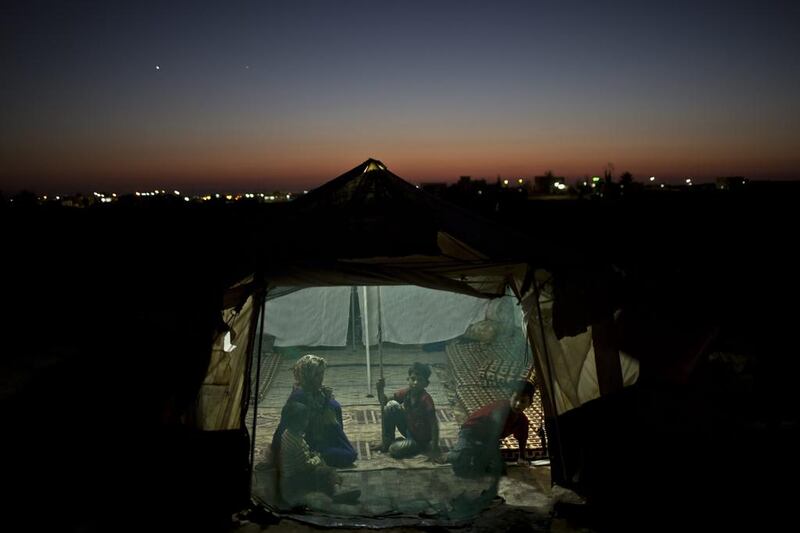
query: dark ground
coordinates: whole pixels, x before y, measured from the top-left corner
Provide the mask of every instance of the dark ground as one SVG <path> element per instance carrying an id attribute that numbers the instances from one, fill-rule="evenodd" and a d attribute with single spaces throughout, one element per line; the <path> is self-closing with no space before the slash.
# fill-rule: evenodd
<path id="1" fill-rule="evenodd" d="M 252 244 L 281 232 L 280 211 L 256 207 L 104 207 L 96 209 L 4 208 L 0 213 L 3 244 L 0 419 L 3 423 L 4 520 L 18 530 L 94 531 L 140 529 L 220 530 L 243 496 L 232 489 L 247 469 L 234 451 L 248 448 L 245 435 L 199 435 L 180 428 L 175 415 L 186 408 L 205 369 L 200 363 L 214 329 L 222 289 L 252 265 Z M 795 393 L 798 373 L 796 221 L 797 197 L 790 195 L 696 195 L 655 199 L 567 202 L 531 202 L 486 213 L 517 228 L 531 239 L 520 247 L 541 254 L 543 264 L 583 287 L 585 295 L 610 293 L 625 310 L 625 340 L 642 361 L 642 379 L 637 387 L 591 403 L 562 418 L 563 433 L 578 435 L 582 445 L 566 452 L 582 459 L 582 475 L 573 481 L 591 503 L 578 517 L 600 530 L 694 528 L 699 525 L 764 530 L 794 520 L 794 487 L 798 478 L 798 432 Z M 711 326 L 717 333 L 701 357 L 677 368 L 670 358 Z"/>

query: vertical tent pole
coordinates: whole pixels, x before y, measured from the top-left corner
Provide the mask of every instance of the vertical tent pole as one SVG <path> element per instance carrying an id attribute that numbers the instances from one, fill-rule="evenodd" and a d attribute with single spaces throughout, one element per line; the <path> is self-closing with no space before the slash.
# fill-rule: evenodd
<path id="1" fill-rule="evenodd" d="M 356 354 L 356 346 L 355 331 L 356 323 L 355 319 L 357 298 L 358 298 L 357 289 L 356 287 L 351 287 L 350 300 L 351 331 L 352 352 Z"/>
<path id="2" fill-rule="evenodd" d="M 378 322 L 378 346 L 379 354 L 380 374 L 380 378 L 383 379 L 384 378 L 383 371 L 383 365 L 382 342 L 382 315 L 381 306 L 382 308 L 381 299 L 381 288 L 379 285 L 377 288 Z"/>
<path id="3" fill-rule="evenodd" d="M 548 399 L 552 407 L 552 425 L 554 436 L 550 440 L 551 445 L 554 439 L 557 449 L 557 456 L 562 480 L 567 480 L 567 470 L 563 448 L 557 416 L 555 394 L 551 383 L 555 378 L 552 372 L 552 366 L 549 351 L 547 345 L 547 339 L 544 327 L 544 321 L 540 301 L 540 289 L 534 274 L 533 283 L 534 295 L 535 299 L 542 344 L 544 353 L 544 357 L 547 367 L 547 377 L 551 382 L 547 384 L 550 394 Z M 544 398 L 544 390 L 542 390 L 542 397 Z"/>
<path id="4" fill-rule="evenodd" d="M 259 398 L 260 377 L 262 350 L 264 331 L 266 296 L 266 289 L 262 294 L 262 299 L 260 323 L 260 331 L 258 347 L 255 388 L 253 394 L 254 398 L 253 411 L 253 425 L 251 439 L 250 462 L 250 474 L 251 494 L 252 492 L 252 474 L 254 467 L 256 434 L 257 426 L 257 414 Z"/>
<path id="5" fill-rule="evenodd" d="M 363 286 L 364 300 L 363 314 L 364 320 L 364 336 L 366 360 L 367 393 L 367 397 L 371 397 L 371 373 L 370 350 L 369 319 L 368 302 L 367 303 L 368 297 L 367 287 Z"/>

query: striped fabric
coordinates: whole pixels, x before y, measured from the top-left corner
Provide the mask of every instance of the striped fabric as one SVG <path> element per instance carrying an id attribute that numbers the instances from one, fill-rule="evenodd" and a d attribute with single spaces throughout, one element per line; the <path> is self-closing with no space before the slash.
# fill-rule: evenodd
<path id="1" fill-rule="evenodd" d="M 324 461 L 316 454 L 312 452 L 303 437 L 295 434 L 288 430 L 284 430 L 281 439 L 280 464 L 280 471 L 283 479 L 291 479 L 312 474 L 315 469 L 320 466 L 324 466 Z"/>

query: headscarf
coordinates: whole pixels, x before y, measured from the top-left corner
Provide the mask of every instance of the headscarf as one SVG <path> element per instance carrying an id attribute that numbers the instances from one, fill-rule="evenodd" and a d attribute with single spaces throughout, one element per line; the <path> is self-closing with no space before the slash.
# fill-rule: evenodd
<path id="1" fill-rule="evenodd" d="M 325 372 L 326 368 L 326 363 L 324 358 L 311 354 L 306 354 L 299 358 L 293 367 L 293 373 L 296 385 L 301 387 L 308 392 L 315 392 L 309 390 L 309 384 L 313 382 L 314 378 Z"/>
<path id="2" fill-rule="evenodd" d="M 312 386 L 315 377 L 325 373 L 326 364 L 324 358 L 311 354 L 307 354 L 297 360 L 293 367 L 295 385 L 301 387 L 306 394 L 306 404 L 310 409 L 309 430 L 312 434 L 319 425 L 332 424 L 339 424 L 335 413 L 327 403 L 333 396 L 333 391 L 328 387 L 320 387 Z"/>

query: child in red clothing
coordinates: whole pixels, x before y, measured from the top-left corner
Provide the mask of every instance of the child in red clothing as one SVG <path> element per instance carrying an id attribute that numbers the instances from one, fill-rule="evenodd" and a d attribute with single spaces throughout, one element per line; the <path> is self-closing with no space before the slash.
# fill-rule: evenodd
<path id="1" fill-rule="evenodd" d="M 425 389 L 428 385 L 431 372 L 430 366 L 416 362 L 408 370 L 408 387 L 395 392 L 390 400 L 385 394 L 385 381 L 382 377 L 377 383 L 378 398 L 382 406 L 382 451 L 397 459 L 409 457 L 422 452 L 429 452 L 432 459 L 438 461 L 441 454 L 439 447 L 439 429 L 433 399 Z M 395 430 L 399 431 L 406 439 L 395 442 Z"/>
<path id="2" fill-rule="evenodd" d="M 518 461 L 524 461 L 524 451 L 527 445 L 529 421 L 523 411 L 531 405 L 535 389 L 534 385 L 527 381 L 516 384 L 509 400 L 499 400 L 483 407 L 472 413 L 462 425 L 457 442 L 448 456 L 448 460 L 452 465 L 455 475 L 463 477 L 473 477 L 486 474 L 499 475 L 503 470 L 504 464 L 499 451 L 498 440 L 513 434 L 519 444 L 520 455 Z"/>

